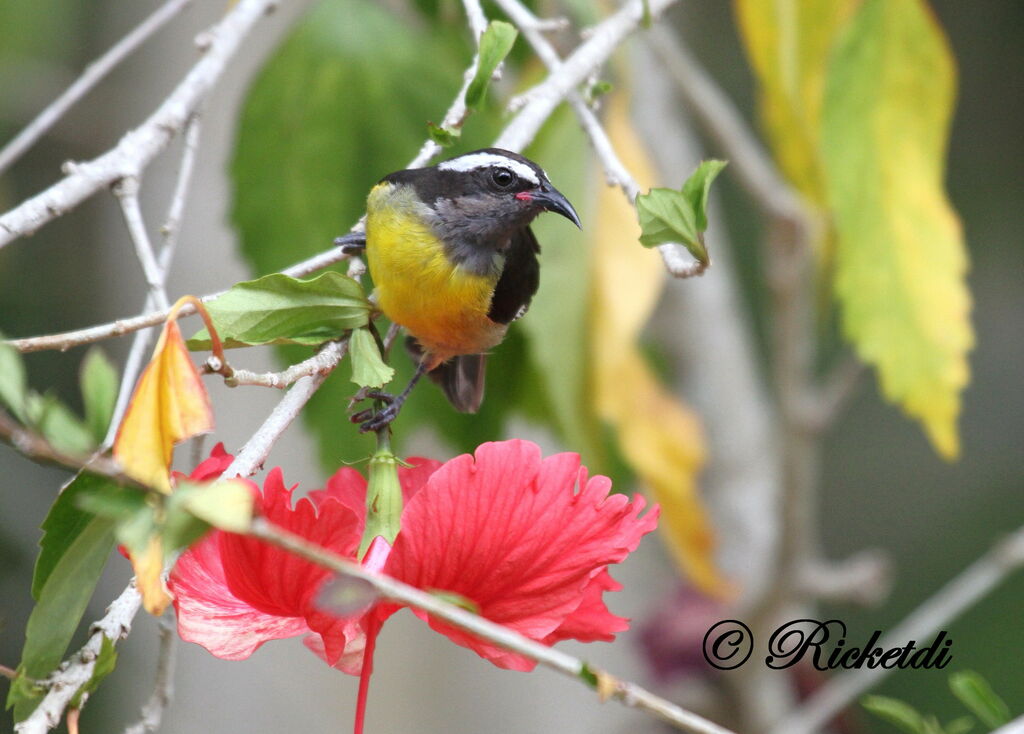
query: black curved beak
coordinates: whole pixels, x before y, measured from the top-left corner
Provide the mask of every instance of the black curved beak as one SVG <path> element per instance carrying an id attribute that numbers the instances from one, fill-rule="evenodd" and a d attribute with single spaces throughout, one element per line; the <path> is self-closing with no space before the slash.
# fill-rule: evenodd
<path id="1" fill-rule="evenodd" d="M 545 210 L 560 214 L 576 225 L 578 228 L 583 229 L 577 213 L 566 197 L 549 184 L 543 184 L 540 188 L 530 192 L 533 201 L 538 202 Z"/>

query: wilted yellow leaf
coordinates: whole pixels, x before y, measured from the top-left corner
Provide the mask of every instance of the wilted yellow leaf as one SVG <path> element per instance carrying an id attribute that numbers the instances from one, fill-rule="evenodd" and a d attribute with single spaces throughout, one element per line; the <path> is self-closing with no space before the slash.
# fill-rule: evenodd
<path id="1" fill-rule="evenodd" d="M 750 62 L 759 81 L 758 96 L 760 114 L 770 146 L 783 173 L 809 200 L 822 207 L 826 204 L 825 178 L 820 157 L 821 115 L 829 56 L 839 35 L 860 0 L 734 0 L 737 20 Z"/>
<path id="2" fill-rule="evenodd" d="M 155 348 L 153 357 L 141 375 L 115 439 L 113 454 L 128 475 L 147 485 L 169 494 L 170 488 L 169 476 L 174 444 L 193 436 L 213 429 L 213 416 L 208 397 L 199 374 L 189 355 L 174 315 L 184 298 L 174 307 Z"/>
<path id="3" fill-rule="evenodd" d="M 149 542 L 144 552 L 131 554 L 130 558 L 136 578 L 137 588 L 142 598 L 143 606 L 148 613 L 158 616 L 162 614 L 171 600 L 167 592 L 162 578 L 164 554 L 162 542 L 159 535 L 155 534 L 150 537 Z"/>
<path id="4" fill-rule="evenodd" d="M 696 477 L 705 459 L 704 439 L 698 419 L 660 384 L 640 352 L 638 339 L 659 298 L 666 278 L 659 253 L 639 247 L 640 230 L 635 212 L 619 191 L 603 186 L 598 196 L 592 243 L 591 340 L 591 369 L 598 414 L 613 426 L 625 460 L 650 489 L 662 509 L 661 530 L 681 567 L 696 586 L 709 593 L 721 593 L 725 587 L 713 560 L 714 538 L 698 493 Z M 607 129 L 623 162 L 643 185 L 656 180 L 652 165 L 629 123 L 625 99 L 618 94 L 610 102 Z"/>
<path id="5" fill-rule="evenodd" d="M 842 326 L 863 360 L 877 367 L 884 394 L 922 422 L 935 447 L 945 458 L 954 458 L 960 451 L 956 423 L 960 408 L 960 392 L 970 379 L 966 355 L 974 341 L 969 319 L 970 297 L 966 282 L 967 258 L 960 225 L 945 195 L 943 185 L 944 161 L 955 90 L 955 67 L 948 45 L 931 11 L 922 0 L 865 0 L 833 59 L 823 116 L 823 148 L 830 202 L 838 233 L 835 290 L 842 307 Z"/>

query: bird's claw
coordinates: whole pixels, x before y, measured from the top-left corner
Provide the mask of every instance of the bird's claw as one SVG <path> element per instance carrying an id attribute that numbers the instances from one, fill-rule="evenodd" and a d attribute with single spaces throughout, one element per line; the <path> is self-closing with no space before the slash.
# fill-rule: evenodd
<path id="1" fill-rule="evenodd" d="M 353 421 L 358 417 L 360 424 L 359 429 L 361 433 L 380 431 L 389 425 L 399 415 L 400 403 L 393 402 L 377 412 L 367 411 L 363 411 L 357 416 L 353 416 Z M 362 415 L 365 413 L 370 415 Z"/>
<path id="2" fill-rule="evenodd" d="M 360 432 L 378 431 L 391 423 L 398 415 L 402 403 L 393 394 L 363 388 L 350 400 L 350 407 L 361 400 L 371 399 L 385 403 L 385 407 L 379 410 L 372 408 L 366 409 L 350 415 L 351 422 L 360 424 Z"/>

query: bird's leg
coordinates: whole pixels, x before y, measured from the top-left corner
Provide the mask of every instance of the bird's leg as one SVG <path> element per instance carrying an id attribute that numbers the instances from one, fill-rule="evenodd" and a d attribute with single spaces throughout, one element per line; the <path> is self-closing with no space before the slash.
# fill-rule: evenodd
<path id="1" fill-rule="evenodd" d="M 354 232 L 334 239 L 334 245 L 342 248 L 342 252 L 348 255 L 357 255 L 362 253 L 366 247 L 366 237 L 364 232 Z"/>
<path id="2" fill-rule="evenodd" d="M 360 423 L 359 432 L 378 431 L 388 425 L 397 417 L 402 406 L 417 383 L 428 370 L 428 360 L 421 360 L 418 364 L 415 372 L 410 381 L 403 391 L 396 396 L 381 392 L 366 392 L 365 397 L 385 402 L 386 406 L 375 412 L 371 409 L 362 411 L 351 416 L 351 421 Z"/>

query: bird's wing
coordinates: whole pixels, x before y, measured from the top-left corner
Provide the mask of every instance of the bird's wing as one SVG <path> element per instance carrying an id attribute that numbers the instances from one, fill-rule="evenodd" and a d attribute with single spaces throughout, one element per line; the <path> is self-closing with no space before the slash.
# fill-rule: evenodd
<path id="1" fill-rule="evenodd" d="M 497 323 L 507 324 L 521 317 L 526 311 L 539 285 L 539 262 L 537 256 L 540 251 L 539 243 L 529 227 L 524 227 L 513 235 L 506 257 L 504 267 L 493 294 L 488 315 L 491 320 Z"/>

